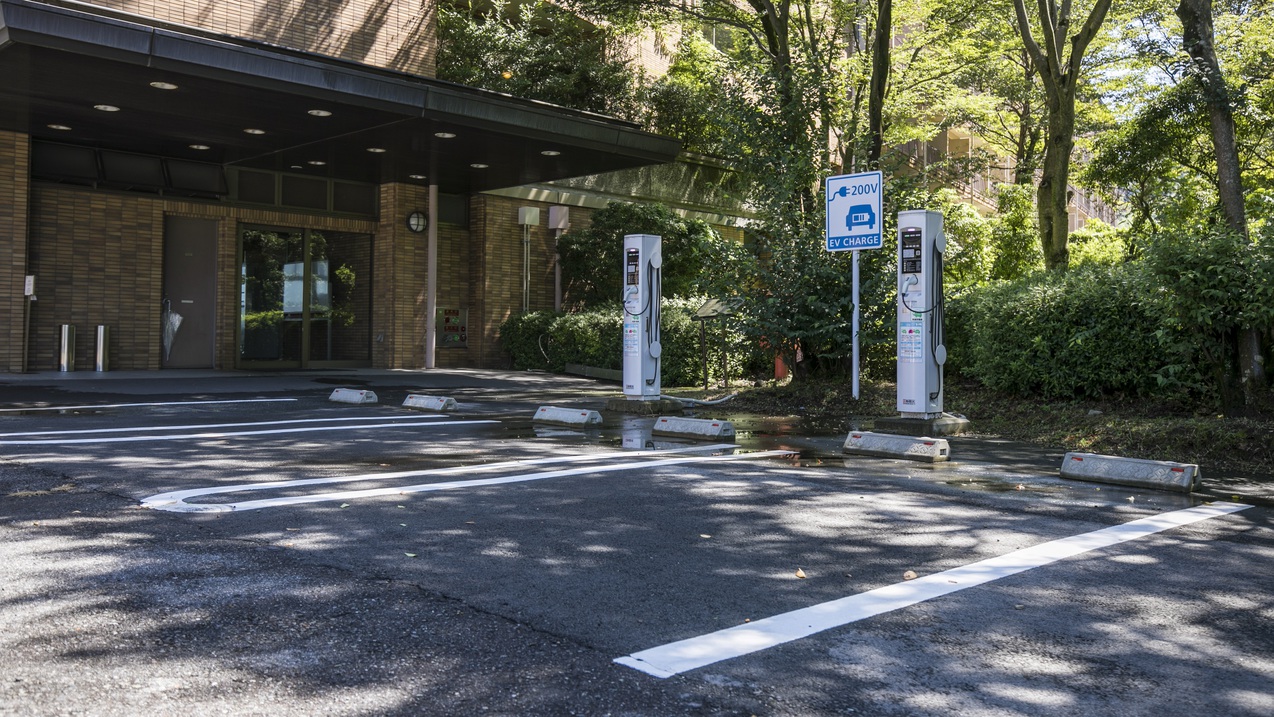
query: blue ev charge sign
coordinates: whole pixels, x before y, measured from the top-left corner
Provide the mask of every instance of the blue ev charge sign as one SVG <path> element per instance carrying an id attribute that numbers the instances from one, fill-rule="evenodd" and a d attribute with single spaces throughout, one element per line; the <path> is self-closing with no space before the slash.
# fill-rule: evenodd
<path id="1" fill-rule="evenodd" d="M 849 175 L 832 176 L 826 179 L 827 210 L 826 215 L 826 250 L 831 251 L 844 251 L 860 249 L 876 249 L 882 247 L 882 172 L 876 171 Z"/>

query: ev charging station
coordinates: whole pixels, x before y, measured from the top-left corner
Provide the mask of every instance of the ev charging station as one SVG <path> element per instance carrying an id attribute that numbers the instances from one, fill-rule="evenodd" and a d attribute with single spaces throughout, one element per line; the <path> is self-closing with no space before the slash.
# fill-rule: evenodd
<path id="1" fill-rule="evenodd" d="M 946 246 L 941 212 L 915 210 L 899 212 L 898 218 L 897 393 L 897 409 L 904 419 L 933 419 L 943 414 L 943 368 L 947 357 L 943 327 L 943 258 Z"/>
<path id="2" fill-rule="evenodd" d="M 622 299 L 624 312 L 622 362 L 623 394 L 628 401 L 658 401 L 661 395 L 660 359 L 662 350 L 660 338 L 661 268 L 662 264 L 661 237 L 656 235 L 635 234 L 624 237 L 623 270 L 624 283 Z"/>

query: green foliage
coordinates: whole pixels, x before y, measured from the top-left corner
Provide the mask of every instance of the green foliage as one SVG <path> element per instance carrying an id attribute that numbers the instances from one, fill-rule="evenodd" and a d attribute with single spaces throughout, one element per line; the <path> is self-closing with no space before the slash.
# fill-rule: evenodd
<path id="1" fill-rule="evenodd" d="M 619 371 L 622 366 L 622 307 L 616 302 L 575 313 L 534 312 L 511 317 L 500 326 L 500 340 L 512 359 L 514 368 L 562 372 L 567 364 L 577 364 Z M 705 302 L 702 297 L 665 300 L 662 305 L 661 322 L 661 378 L 664 386 L 687 386 L 701 384 L 703 380 L 699 327 L 693 313 Z M 732 320 L 710 322 L 707 335 L 709 381 L 718 382 L 721 378 L 723 332 L 728 371 L 732 378 L 755 375 L 764 365 L 765 355 L 755 343 L 750 341 Z"/>
<path id="2" fill-rule="evenodd" d="M 1163 290 L 1166 324 L 1160 331 L 1160 337 L 1173 345 L 1181 359 L 1164 374 L 1164 382 L 1189 383 L 1196 374 L 1207 376 L 1207 388 L 1226 400 L 1226 392 L 1235 390 L 1240 377 L 1238 373 L 1239 334 L 1250 329 L 1269 333 L 1274 327 L 1274 229 L 1267 226 L 1264 237 L 1254 242 L 1220 229 L 1204 235 L 1186 233 L 1163 236 L 1148 251 L 1148 263 Z"/>
<path id="3" fill-rule="evenodd" d="M 437 9 L 440 44 L 436 73 L 437 78 L 573 108 L 632 118 L 638 78 L 621 49 L 622 45 L 613 31 L 592 26 L 572 13 L 544 0 L 522 3 L 500 0 L 491 3 L 458 1 L 441 3 Z"/>
<path id="4" fill-rule="evenodd" d="M 688 32 L 683 35 L 673 62 L 667 73 L 645 89 L 644 103 L 647 114 L 645 123 L 652 131 L 682 139 L 684 150 L 717 156 L 728 154 L 727 130 L 719 118 L 725 100 L 721 88 L 720 54 L 698 33 Z"/>
<path id="5" fill-rule="evenodd" d="M 948 303 L 949 366 L 996 389 L 1018 394 L 1053 398 L 1083 396 L 1142 395 L 1157 389 L 1166 349 L 1160 330 L 1163 326 L 1163 292 L 1158 290 L 1151 274 L 1141 264 L 1103 265 L 1088 264 L 1065 273 L 1038 272 L 1019 280 L 988 285 Z"/>
<path id="6" fill-rule="evenodd" d="M 950 289 L 983 284 L 989 277 L 993 258 L 992 235 L 992 223 L 980 215 L 972 205 L 960 201 L 954 190 L 944 189 L 936 193 L 937 207 L 944 214 L 944 233 L 946 241 L 946 250 L 944 256 L 944 280 Z"/>
<path id="7" fill-rule="evenodd" d="M 732 257 L 739 249 L 723 241 L 705 221 L 685 219 L 663 204 L 634 204 L 614 202 L 592 214 L 590 228 L 568 232 L 562 236 L 558 244 L 566 293 L 572 305 L 586 307 L 619 300 L 621 291 L 623 237 L 628 234 L 654 234 L 662 237 L 662 292 L 664 297 L 699 295 L 727 296 L 734 294 L 734 288 L 720 285 L 715 268 L 737 260 Z"/>
<path id="8" fill-rule="evenodd" d="M 989 277 L 996 280 L 1014 280 L 1025 276 L 1043 264 L 1036 225 L 1035 194 L 1031 186 L 1002 184 L 997 188 L 998 214 L 991 231 L 991 242 L 994 256 Z"/>
<path id="9" fill-rule="evenodd" d="M 1116 265 L 1129 259 L 1127 252 L 1128 246 L 1121 233 L 1115 228 L 1096 219 L 1089 219 L 1084 228 L 1070 234 L 1069 256 L 1070 268 L 1088 264 Z"/>

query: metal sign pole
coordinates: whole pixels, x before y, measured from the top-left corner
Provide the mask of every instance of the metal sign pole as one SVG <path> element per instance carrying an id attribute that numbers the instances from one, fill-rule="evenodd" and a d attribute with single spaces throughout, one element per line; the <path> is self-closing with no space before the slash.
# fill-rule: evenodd
<path id="1" fill-rule="evenodd" d="M 860 319 L 859 302 L 860 290 L 860 251 L 856 249 L 852 253 L 852 299 L 853 303 L 852 324 L 852 396 L 857 401 L 860 397 L 860 358 L 859 341 Z"/>

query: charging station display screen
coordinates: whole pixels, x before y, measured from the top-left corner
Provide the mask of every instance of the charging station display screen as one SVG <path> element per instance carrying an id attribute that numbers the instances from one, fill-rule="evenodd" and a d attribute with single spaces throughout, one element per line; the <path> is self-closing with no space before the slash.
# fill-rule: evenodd
<path id="1" fill-rule="evenodd" d="M 901 272 L 905 274 L 913 274 L 920 273 L 922 269 L 921 249 L 922 237 L 922 230 L 918 228 L 906 228 L 901 231 Z"/>
<path id="2" fill-rule="evenodd" d="M 638 249 L 628 249 L 626 253 L 626 271 L 627 277 L 626 281 L 627 285 L 635 286 L 639 284 L 639 274 L 640 252 Z"/>

